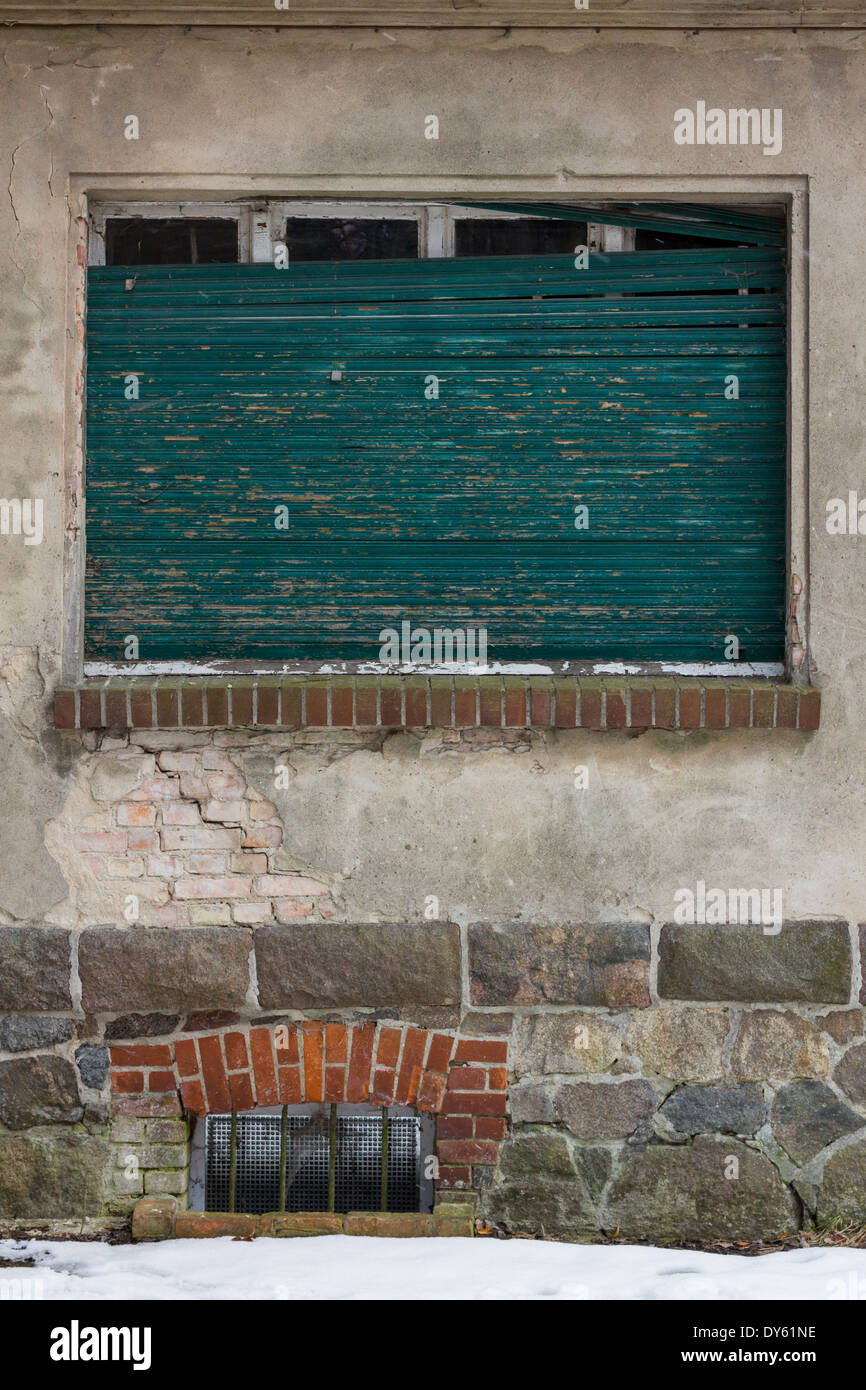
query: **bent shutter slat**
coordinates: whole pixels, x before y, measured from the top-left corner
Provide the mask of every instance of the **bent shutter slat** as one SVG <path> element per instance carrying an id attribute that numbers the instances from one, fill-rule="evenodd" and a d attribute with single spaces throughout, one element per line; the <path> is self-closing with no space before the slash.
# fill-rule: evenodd
<path id="1" fill-rule="evenodd" d="M 136 633 L 142 659 L 376 659 L 381 630 L 407 620 L 424 628 L 484 625 L 491 659 L 721 660 L 727 634 L 737 635 L 743 660 L 781 660 L 785 549 L 785 377 L 784 266 L 778 249 L 759 247 L 597 255 L 580 271 L 570 256 L 334 264 L 95 268 L 89 274 L 88 330 L 86 655 L 88 659 L 121 660 L 125 635 Z M 589 529 L 575 529 L 575 506 L 589 507 Z M 273 525 L 278 506 L 288 507 L 288 530 Z M 739 398 L 725 399 L 728 378 L 739 381 Z"/>
<path id="2" fill-rule="evenodd" d="M 613 203 L 558 204 L 554 203 L 464 202 L 453 205 L 515 214 L 576 222 L 591 222 L 717 240 L 727 240 L 740 244 L 782 247 L 786 244 L 787 232 L 784 221 L 777 217 L 708 205 L 693 204 Z"/>

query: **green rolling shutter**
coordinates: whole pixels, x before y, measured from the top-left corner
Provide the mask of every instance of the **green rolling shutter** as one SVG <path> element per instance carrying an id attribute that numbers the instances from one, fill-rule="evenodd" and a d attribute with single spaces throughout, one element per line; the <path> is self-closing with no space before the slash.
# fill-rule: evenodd
<path id="1" fill-rule="evenodd" d="M 486 626 L 490 659 L 722 660 L 726 634 L 737 634 L 742 660 L 782 660 L 785 556 L 785 277 L 782 251 L 767 246 L 594 255 L 583 271 L 568 256 L 419 261 L 120 268 L 90 269 L 88 315 L 86 657 L 120 661 L 126 634 L 137 634 L 142 660 L 377 659 L 380 631 L 406 620 L 424 628 Z M 589 507 L 589 528 L 575 529 L 575 507 Z M 739 399 L 725 399 L 726 377 L 739 379 Z M 274 526 L 278 506 L 289 508 L 288 530 Z"/>

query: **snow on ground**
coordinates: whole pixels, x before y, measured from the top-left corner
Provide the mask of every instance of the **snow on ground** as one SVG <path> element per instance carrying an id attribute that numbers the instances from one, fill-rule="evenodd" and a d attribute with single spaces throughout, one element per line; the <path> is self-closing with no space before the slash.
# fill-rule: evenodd
<path id="1" fill-rule="evenodd" d="M 813 1248 L 753 1257 L 641 1247 L 561 1244 L 547 1241 L 443 1238 L 402 1239 L 332 1236 L 238 1242 L 228 1238 L 114 1246 L 91 1242 L 0 1241 L 0 1298 L 34 1297 L 49 1300 L 307 1299 L 373 1300 L 633 1300 L 866 1299 L 866 1249 Z M 33 1267 L 2 1267 L 30 1259 Z"/>

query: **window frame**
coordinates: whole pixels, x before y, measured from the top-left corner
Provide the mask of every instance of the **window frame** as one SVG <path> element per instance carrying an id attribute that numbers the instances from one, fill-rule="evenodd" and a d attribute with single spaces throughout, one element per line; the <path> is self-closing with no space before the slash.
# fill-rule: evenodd
<path id="1" fill-rule="evenodd" d="M 455 224 L 465 220 L 519 221 L 528 214 L 459 206 L 433 200 L 393 201 L 374 199 L 318 198 L 312 199 L 270 198 L 265 200 L 240 202 L 210 202 L 191 199 L 177 202 L 116 201 L 95 204 L 90 212 L 89 266 L 105 266 L 106 221 L 113 218 L 176 219 L 220 218 L 238 220 L 238 263 L 273 263 L 277 243 L 283 242 L 287 217 L 382 218 L 416 221 L 418 228 L 418 259 L 454 258 L 456 254 Z M 588 223 L 588 243 L 591 250 L 624 251 L 633 249 L 634 230 L 602 223 Z"/>
<path id="2" fill-rule="evenodd" d="M 110 219 L 140 218 L 150 220 L 196 220 L 204 218 L 217 218 L 221 220 L 235 220 L 238 224 L 238 264 L 249 260 L 252 237 L 252 205 L 190 201 L 172 203 L 108 202 L 98 204 L 91 210 L 88 264 L 92 266 L 105 266 L 106 222 Z"/>
<path id="3" fill-rule="evenodd" d="M 589 186 L 568 189 L 575 201 L 639 201 L 700 202 L 760 210 L 769 204 L 784 208 L 787 219 L 788 310 L 787 331 L 787 490 L 785 590 L 785 654 L 782 663 L 572 660 L 543 663 L 550 674 L 617 674 L 790 679 L 804 684 L 809 681 L 808 488 L 807 347 L 808 281 L 805 260 L 808 237 L 808 181 L 801 177 L 768 179 L 742 175 L 716 180 L 718 187 L 708 192 L 713 182 L 707 175 L 680 178 L 670 191 L 656 187 L 611 189 L 591 180 L 575 181 Z M 435 191 L 396 198 L 373 191 L 361 197 L 334 191 L 323 197 L 297 193 L 218 200 L 192 197 L 176 201 L 100 196 L 83 175 L 78 195 L 86 215 L 78 221 L 86 227 L 84 265 L 104 265 L 106 217 L 235 217 L 238 221 L 238 264 L 272 262 L 275 244 L 283 239 L 286 216 L 415 216 L 419 221 L 419 258 L 455 255 L 453 223 L 459 218 L 474 217 L 513 220 L 527 214 L 453 205 L 461 193 Z M 243 660 L 106 662 L 84 660 L 84 520 L 70 524 L 67 487 L 66 552 L 72 550 L 75 585 L 64 609 L 63 673 L 68 680 L 79 681 L 83 677 L 310 673 L 360 670 L 389 674 L 394 668 L 377 662 L 344 660 L 337 655 L 324 662 L 290 658 L 277 662 Z M 630 230 L 604 223 L 589 223 L 587 237 L 591 250 L 629 250 Z M 543 201 L 562 196 L 561 188 L 460 191 L 468 199 Z M 84 382 L 85 350 L 82 306 L 86 303 L 85 276 L 80 275 L 75 307 L 81 345 L 80 376 L 67 372 L 67 381 Z M 83 494 L 84 453 L 81 387 L 70 388 L 78 421 L 80 490 Z M 538 662 L 492 662 L 492 671 L 518 675 L 538 672 Z M 427 674 L 453 674 L 450 668 L 424 667 Z"/>

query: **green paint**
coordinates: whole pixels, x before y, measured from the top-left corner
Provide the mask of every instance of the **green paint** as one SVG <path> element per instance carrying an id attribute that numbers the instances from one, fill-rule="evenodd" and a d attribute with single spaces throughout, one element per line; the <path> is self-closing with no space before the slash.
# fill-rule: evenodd
<path id="1" fill-rule="evenodd" d="M 421 627 L 486 626 L 491 659 L 719 660 L 727 633 L 735 633 L 747 661 L 781 660 L 784 644 L 786 439 L 785 272 L 781 253 L 772 246 L 594 255 L 583 272 L 566 256 L 386 262 L 306 263 L 280 272 L 267 265 L 139 267 L 130 291 L 124 267 L 90 269 L 88 309 L 88 469 L 87 658 L 121 660 L 125 634 L 137 634 L 143 659 L 374 659 L 381 630 L 408 620 Z M 139 377 L 138 399 L 126 400 L 123 381 L 130 372 Z M 725 377 L 739 377 L 740 399 L 725 400 Z M 425 398 L 425 379 L 439 377 L 439 399 Z M 278 506 L 289 507 L 288 529 L 273 525 Z M 589 525 L 575 529 L 576 505 L 588 507 Z"/>

